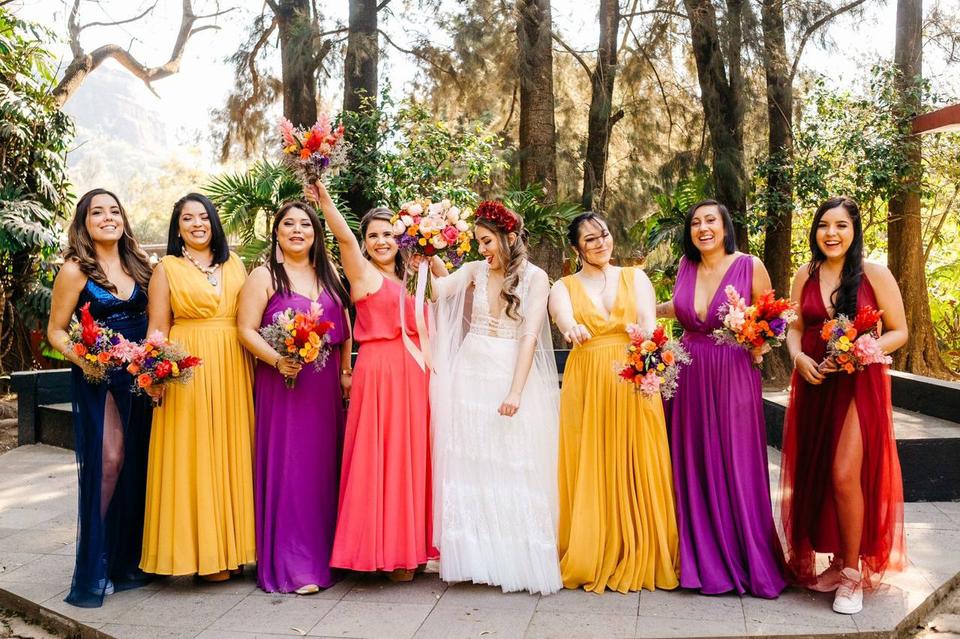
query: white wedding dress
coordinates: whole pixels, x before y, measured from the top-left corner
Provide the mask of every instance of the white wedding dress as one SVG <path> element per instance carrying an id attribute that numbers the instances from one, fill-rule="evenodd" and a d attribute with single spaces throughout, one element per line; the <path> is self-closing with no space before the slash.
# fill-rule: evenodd
<path id="1" fill-rule="evenodd" d="M 521 320 L 490 315 L 487 285 L 489 266 L 485 261 L 469 263 L 448 277 L 434 281 L 439 297 L 434 309 L 436 370 L 431 380 L 434 523 L 434 542 L 440 553 L 440 576 L 445 582 L 470 581 L 498 586 L 505 592 L 520 591 L 549 594 L 562 588 L 556 541 L 559 388 L 547 316 L 549 282 L 545 272 L 526 262 L 517 293 L 521 300 Z M 533 363 L 522 394 L 518 412 L 512 417 L 499 416 L 498 409 L 511 388 L 521 337 L 532 335 L 538 340 Z"/>

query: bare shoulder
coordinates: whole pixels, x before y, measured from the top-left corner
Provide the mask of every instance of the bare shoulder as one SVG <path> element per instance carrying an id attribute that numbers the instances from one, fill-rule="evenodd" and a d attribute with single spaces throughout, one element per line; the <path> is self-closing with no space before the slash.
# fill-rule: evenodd
<path id="1" fill-rule="evenodd" d="M 66 259 L 58 272 L 57 279 L 68 285 L 77 285 L 82 286 L 86 281 L 87 277 L 80 268 L 80 263 L 73 259 Z"/>
<path id="2" fill-rule="evenodd" d="M 261 265 L 254 268 L 249 274 L 247 280 L 248 281 L 254 284 L 269 284 L 272 280 L 269 270 L 265 265 Z"/>
<path id="3" fill-rule="evenodd" d="M 794 285 L 801 285 L 805 283 L 809 278 L 812 267 L 812 263 L 806 263 L 799 268 L 794 278 Z"/>
<path id="4" fill-rule="evenodd" d="M 561 278 L 556 280 L 553 284 L 551 288 L 551 294 L 558 294 L 569 295 L 569 293 L 565 281 L 566 278 Z"/>
<path id="5" fill-rule="evenodd" d="M 863 261 L 863 270 L 867 277 L 872 281 L 876 281 L 886 283 L 895 282 L 895 278 L 889 269 L 884 265 L 877 262 L 869 261 Z"/>
<path id="6" fill-rule="evenodd" d="M 650 280 L 648 276 L 645 272 L 641 267 L 630 267 L 633 272 L 633 279 L 635 284 L 643 286 L 650 284 Z"/>

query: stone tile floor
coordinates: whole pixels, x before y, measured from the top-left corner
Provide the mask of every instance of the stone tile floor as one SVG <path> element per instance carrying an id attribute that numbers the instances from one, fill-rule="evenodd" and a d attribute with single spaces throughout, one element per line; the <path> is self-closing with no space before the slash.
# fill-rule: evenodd
<path id="1" fill-rule="evenodd" d="M 735 596 L 703 596 L 683 591 L 600 595 L 566 590 L 548 597 L 501 593 L 498 589 L 468 584 L 446 585 L 434 574 L 418 575 L 413 583 L 395 584 L 376 576 L 352 576 L 329 590 L 308 597 L 266 594 L 257 589 L 250 567 L 243 578 L 220 584 L 199 584 L 189 577 L 160 579 L 146 588 L 110 595 L 101 609 L 79 609 L 62 602 L 72 574 L 75 531 L 76 472 L 72 452 L 48 446 L 23 446 L 0 456 L 0 589 L 38 605 L 41 612 L 64 616 L 82 635 L 145 639 L 248 639 L 286 636 L 406 638 L 675 637 L 868 634 L 873 637 L 887 635 L 940 587 L 960 574 L 960 503 L 917 503 L 905 505 L 910 570 L 890 577 L 880 589 L 866 595 L 864 613 L 845 617 L 831 612 L 831 596 L 791 588 L 774 601 Z M 779 453 L 770 448 L 772 486 L 778 485 Z M 0 592 L 9 603 L 10 595 Z"/>

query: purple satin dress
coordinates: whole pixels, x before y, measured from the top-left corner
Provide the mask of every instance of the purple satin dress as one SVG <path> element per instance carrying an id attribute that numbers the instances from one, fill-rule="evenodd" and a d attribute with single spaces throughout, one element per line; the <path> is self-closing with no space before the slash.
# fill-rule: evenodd
<path id="1" fill-rule="evenodd" d="M 711 333 L 721 326 L 718 309 L 725 302 L 724 287 L 732 284 L 749 304 L 751 297 L 754 258 L 742 254 L 731 264 L 709 306 L 705 321 L 699 320 L 694 309 L 697 264 L 682 259 L 673 296 L 675 315 L 685 330 L 682 342 L 693 362 L 681 371 L 677 393 L 672 403 L 671 446 L 679 532 L 680 587 L 696 589 L 707 595 L 732 591 L 764 598 L 776 598 L 786 585 L 782 552 L 772 516 L 760 374 L 746 349 L 716 343 Z"/>
<path id="2" fill-rule="evenodd" d="M 332 586 L 340 577 L 329 565 L 337 518 L 339 467 L 343 436 L 344 420 L 340 382 L 340 344 L 349 336 L 340 303 L 324 290 L 317 301 L 323 306 L 323 316 L 336 325 L 330 334 L 332 350 L 324 367 L 318 372 L 311 363 L 304 366 L 296 378 L 295 388 L 288 390 L 279 371 L 264 363 L 259 363 L 255 372 L 254 395 L 256 422 L 255 445 L 255 494 L 258 585 L 266 592 L 291 592 L 307 584 L 315 584 L 322 588 Z M 289 308 L 308 312 L 312 301 L 298 293 L 275 294 L 270 298 L 261 323 L 262 327 L 271 323 L 275 314 Z"/>

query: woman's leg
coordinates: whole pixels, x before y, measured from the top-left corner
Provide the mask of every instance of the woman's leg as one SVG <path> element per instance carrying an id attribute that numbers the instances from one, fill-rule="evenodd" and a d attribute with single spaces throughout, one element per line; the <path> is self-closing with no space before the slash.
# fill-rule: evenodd
<path id="1" fill-rule="evenodd" d="M 112 393 L 108 392 L 105 399 L 102 446 L 102 471 L 100 512 L 101 518 L 105 518 L 124 462 L 124 439 L 123 426 L 115 400 Z"/>
<path id="2" fill-rule="evenodd" d="M 859 571 L 859 559 L 864 517 L 864 498 L 861 483 L 861 471 L 863 459 L 863 444 L 858 414 L 855 401 L 851 401 L 844 421 L 834 457 L 832 475 L 835 502 L 840 534 L 841 556 L 844 566 Z"/>

